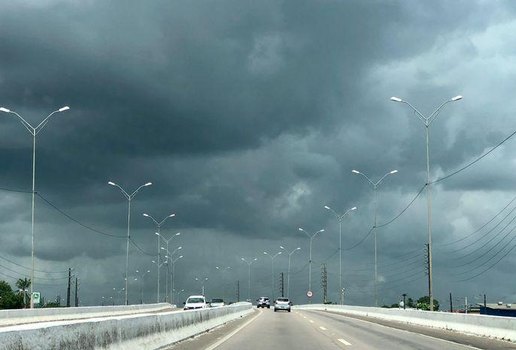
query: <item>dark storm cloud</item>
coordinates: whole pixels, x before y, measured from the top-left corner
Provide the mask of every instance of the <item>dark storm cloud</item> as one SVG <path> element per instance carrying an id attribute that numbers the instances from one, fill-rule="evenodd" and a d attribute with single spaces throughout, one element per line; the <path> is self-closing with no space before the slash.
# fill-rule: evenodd
<path id="1" fill-rule="evenodd" d="M 278 249 L 278 245 L 302 246 L 293 280 L 299 300 L 306 286 L 308 238 L 297 230 L 299 226 L 311 231 L 324 227 L 328 230 L 316 242 L 314 261 L 329 264 L 332 287 L 336 282 L 336 221 L 323 206 L 327 204 L 340 211 L 357 205 L 358 209 L 346 224 L 344 239 L 346 249 L 365 239 L 344 258 L 349 266 L 350 301 L 370 304 L 372 259 L 373 192 L 366 180 L 351 173 L 356 168 L 376 180 L 394 168 L 400 172 L 384 181 L 379 189 L 378 223 L 388 222 L 404 209 L 425 183 L 424 126 L 406 106 L 388 101 L 393 94 L 411 101 L 426 115 L 447 98 L 463 93 L 464 100 L 447 106 L 431 128 L 431 170 L 434 179 L 460 168 L 496 144 L 515 128 L 511 121 L 515 107 L 506 95 L 513 90 L 509 33 L 514 26 L 513 3 L 432 2 L 364 1 L 230 1 L 80 2 L 50 0 L 39 4 L 5 2 L 0 18 L 0 105 L 15 110 L 34 125 L 63 104 L 72 110 L 55 116 L 37 138 L 37 192 L 36 228 L 38 260 L 47 268 L 76 266 L 80 273 L 89 304 L 101 299 L 88 286 L 104 286 L 104 297 L 120 280 L 126 240 L 96 233 L 62 216 L 52 205 L 103 233 L 125 237 L 127 202 L 118 189 L 106 185 L 113 180 L 129 191 L 151 180 L 153 185 L 140 191 L 132 204 L 132 229 L 131 268 L 151 268 L 156 249 L 155 226 L 141 214 L 146 212 L 158 218 L 177 213 L 163 228 L 167 237 L 181 231 L 173 246 L 184 245 L 184 269 L 178 271 L 178 280 L 189 292 L 198 289 L 192 277 L 205 275 L 218 279 L 213 264 L 233 266 L 232 278 L 246 279 L 247 267 L 239 258 L 261 255 L 255 271 L 258 292 L 269 293 L 270 260 L 261 253 Z M 480 217 L 493 215 L 505 197 L 495 191 L 512 190 L 510 159 L 513 147 L 509 142 L 496 153 L 461 174 L 435 187 L 435 241 L 445 240 L 449 233 L 459 236 L 481 222 Z M 394 270 L 405 250 L 421 249 L 426 235 L 425 199 L 421 195 L 402 217 L 379 231 L 380 261 L 392 267 L 380 270 L 386 284 L 385 302 L 398 298 Z M 14 116 L 1 113 L 0 124 L 1 187 L 31 190 L 31 137 Z M 30 194 L 8 192 L 2 199 L 2 251 L 29 266 Z M 423 282 L 413 285 L 413 293 L 424 294 Z M 494 204 L 489 212 L 477 204 L 484 201 Z M 155 270 L 147 281 L 154 287 Z M 278 268 L 285 268 L 286 260 L 278 260 Z M 483 200 L 468 197 L 482 192 Z M 101 270 L 103 264 L 117 268 Z M 447 267 L 440 261 L 438 271 Z"/>

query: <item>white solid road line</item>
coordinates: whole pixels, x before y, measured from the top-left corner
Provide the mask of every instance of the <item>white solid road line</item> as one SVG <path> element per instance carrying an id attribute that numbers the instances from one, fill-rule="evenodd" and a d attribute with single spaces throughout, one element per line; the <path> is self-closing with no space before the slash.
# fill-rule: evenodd
<path id="1" fill-rule="evenodd" d="M 325 327 L 321 326 L 319 328 L 324 331 L 327 330 Z"/>
<path id="2" fill-rule="evenodd" d="M 350 343 L 343 339 L 339 339 L 337 340 L 347 346 L 351 346 L 351 345 Z"/>
<path id="3" fill-rule="evenodd" d="M 222 344 L 241 330 L 256 319 L 259 315 L 260 316 L 263 311 L 261 310 L 257 310 L 260 312 L 241 326 L 218 341 L 207 348 L 204 350 L 211 350 L 215 349 Z"/>

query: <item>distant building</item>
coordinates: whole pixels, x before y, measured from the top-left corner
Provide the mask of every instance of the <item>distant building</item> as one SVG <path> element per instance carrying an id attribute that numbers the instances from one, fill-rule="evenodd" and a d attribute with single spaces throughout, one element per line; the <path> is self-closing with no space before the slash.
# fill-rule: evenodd
<path id="1" fill-rule="evenodd" d="M 497 302 L 499 303 L 486 304 L 486 306 L 479 304 L 480 308 L 480 314 L 486 315 L 497 316 L 512 317 L 516 317 L 516 307 L 509 303 L 505 304 L 501 302 Z"/>

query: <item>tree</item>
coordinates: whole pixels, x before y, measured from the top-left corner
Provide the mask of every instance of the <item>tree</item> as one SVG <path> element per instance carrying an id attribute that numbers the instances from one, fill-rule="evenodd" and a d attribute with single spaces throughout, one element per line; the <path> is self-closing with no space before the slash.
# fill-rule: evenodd
<path id="1" fill-rule="evenodd" d="M 419 298 L 417 301 L 417 308 L 423 310 L 430 310 L 430 298 L 427 296 L 426 296 Z M 433 298 L 434 306 L 434 311 L 438 311 L 439 309 L 439 304 L 438 300 L 434 299 Z"/>
<path id="2" fill-rule="evenodd" d="M 21 298 L 14 293 L 11 287 L 8 283 L 4 281 L 0 281 L 0 309 L 14 309 L 22 307 L 22 302 Z"/>
<path id="3" fill-rule="evenodd" d="M 30 279 L 24 278 L 25 279 L 20 279 L 16 282 L 16 286 L 19 290 L 19 295 L 23 296 L 23 302 L 24 308 L 28 307 L 28 303 L 30 303 L 30 298 L 31 297 L 27 298 L 28 296 L 29 290 L 31 283 Z"/>

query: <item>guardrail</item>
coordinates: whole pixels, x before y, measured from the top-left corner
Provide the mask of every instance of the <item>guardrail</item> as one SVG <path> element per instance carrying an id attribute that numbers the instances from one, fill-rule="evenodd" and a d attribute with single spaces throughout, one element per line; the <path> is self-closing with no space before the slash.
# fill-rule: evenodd
<path id="1" fill-rule="evenodd" d="M 228 306 L 196 310 L 123 315 L 75 320 L 55 321 L 0 327 L 0 350 L 54 349 L 66 350 L 95 349 L 156 349 L 193 336 L 240 317 L 252 312 L 252 305 L 248 303 L 237 303 Z"/>
<path id="2" fill-rule="evenodd" d="M 370 307 L 348 306 L 317 304 L 296 306 L 293 308 L 308 310 L 331 311 L 345 314 L 369 317 L 418 325 L 455 331 L 468 334 L 506 340 L 516 342 L 516 318 L 473 314 L 459 314 L 444 312 L 434 312 L 418 310 L 391 309 Z"/>

